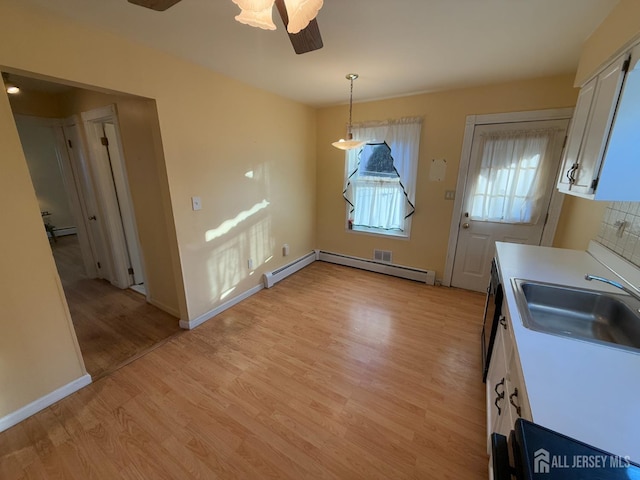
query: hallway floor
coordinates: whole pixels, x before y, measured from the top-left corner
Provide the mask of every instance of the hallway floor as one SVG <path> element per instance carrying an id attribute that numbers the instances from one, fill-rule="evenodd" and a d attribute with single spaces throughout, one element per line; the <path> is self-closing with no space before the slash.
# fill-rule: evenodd
<path id="1" fill-rule="evenodd" d="M 87 371 L 95 380 L 117 369 L 123 365 L 137 358 L 182 331 L 178 324 L 178 319 L 146 302 L 145 297 L 129 289 L 123 290 L 115 287 L 105 280 L 90 279 L 85 276 L 77 235 L 58 237 L 57 242 L 51 244 L 54 256 L 71 314 L 76 333 Z"/>

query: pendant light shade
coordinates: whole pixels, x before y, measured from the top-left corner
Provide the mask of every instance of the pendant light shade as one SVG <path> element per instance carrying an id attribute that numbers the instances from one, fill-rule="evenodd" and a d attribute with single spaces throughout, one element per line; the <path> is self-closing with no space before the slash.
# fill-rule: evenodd
<path id="1" fill-rule="evenodd" d="M 267 30 L 275 30 L 276 26 L 273 21 L 272 14 L 274 0 L 231 0 L 241 8 L 241 13 L 235 17 L 235 20 L 241 23 Z"/>
<path id="2" fill-rule="evenodd" d="M 349 139 L 340 139 L 340 140 L 332 143 L 332 146 L 342 150 L 349 150 L 360 147 L 367 142 L 357 140 Z"/>
<path id="3" fill-rule="evenodd" d="M 346 75 L 346 79 L 350 81 L 350 90 L 349 113 L 349 118 L 347 130 L 347 139 L 341 139 L 338 141 L 332 143 L 333 146 L 339 149 L 344 150 L 348 150 L 360 147 L 366 143 L 366 141 L 354 140 L 352 132 L 352 110 L 353 88 L 353 81 L 358 78 L 358 74 L 351 73 Z"/>
<path id="4" fill-rule="evenodd" d="M 289 20 L 287 31 L 293 34 L 299 33 L 303 29 L 307 27 L 311 20 L 315 18 L 323 5 L 323 0 L 284 0 Z"/>

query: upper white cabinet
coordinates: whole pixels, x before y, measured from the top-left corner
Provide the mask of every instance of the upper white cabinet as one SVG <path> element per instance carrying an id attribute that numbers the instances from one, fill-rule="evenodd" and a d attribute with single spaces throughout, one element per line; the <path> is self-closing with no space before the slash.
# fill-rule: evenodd
<path id="1" fill-rule="evenodd" d="M 640 71 L 635 69 L 640 53 L 640 47 L 636 47 L 632 53 L 623 55 L 617 59 L 581 89 L 566 143 L 561 171 L 558 181 L 558 188 L 561 192 L 597 200 L 622 201 L 640 201 L 640 191 L 637 181 L 640 171 L 640 137 L 637 132 L 640 119 Z"/>

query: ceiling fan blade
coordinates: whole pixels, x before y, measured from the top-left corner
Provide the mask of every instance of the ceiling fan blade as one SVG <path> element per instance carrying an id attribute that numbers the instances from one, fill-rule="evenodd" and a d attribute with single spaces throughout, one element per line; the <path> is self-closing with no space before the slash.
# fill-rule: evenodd
<path id="1" fill-rule="evenodd" d="M 164 11 L 182 0 L 128 0 L 130 3 L 151 9 L 157 11 Z"/>
<path id="2" fill-rule="evenodd" d="M 308 26 L 303 29 L 298 33 L 294 34 L 288 33 L 291 42 L 294 49 L 297 54 L 302 54 L 323 48 L 323 43 L 316 19 L 312 19 Z M 288 26 L 289 20 L 284 0 L 274 0 L 285 27 Z"/>

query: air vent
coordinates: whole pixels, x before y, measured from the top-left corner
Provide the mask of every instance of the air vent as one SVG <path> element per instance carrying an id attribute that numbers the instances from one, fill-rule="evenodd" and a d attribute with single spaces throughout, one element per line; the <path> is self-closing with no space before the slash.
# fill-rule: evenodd
<path id="1" fill-rule="evenodd" d="M 374 249 L 374 260 L 386 263 L 392 263 L 392 251 L 390 251 Z"/>

